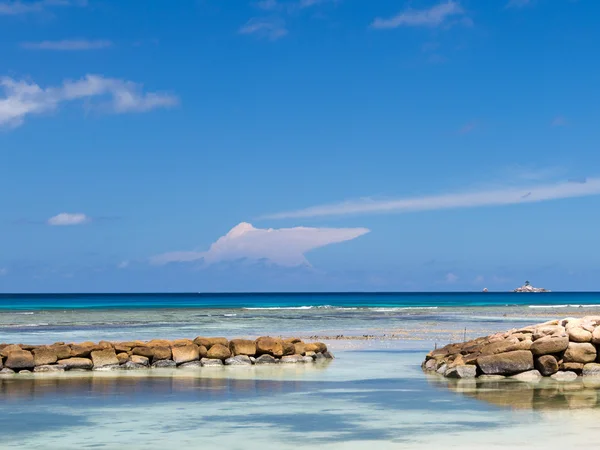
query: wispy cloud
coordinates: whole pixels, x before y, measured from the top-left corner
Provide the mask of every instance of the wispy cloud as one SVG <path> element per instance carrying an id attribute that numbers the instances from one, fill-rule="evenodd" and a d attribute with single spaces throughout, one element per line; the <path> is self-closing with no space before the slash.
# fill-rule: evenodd
<path id="1" fill-rule="evenodd" d="M 265 37 L 271 40 L 277 40 L 287 35 L 288 33 L 284 21 L 279 18 L 252 18 L 243 26 L 239 30 L 239 34 L 254 35 L 261 37 Z"/>
<path id="2" fill-rule="evenodd" d="M 247 223 L 240 223 L 211 245 L 209 250 L 204 252 L 190 251 L 171 252 L 151 258 L 151 263 L 161 265 L 173 262 L 190 262 L 202 260 L 207 265 L 224 261 L 234 261 L 242 259 L 257 260 L 263 260 L 283 266 L 295 266 L 308 264 L 304 255 L 311 250 L 332 244 L 351 240 L 370 232 L 365 228 L 308 228 L 304 227 L 273 229 L 258 229 Z"/>
<path id="3" fill-rule="evenodd" d="M 61 213 L 52 217 L 47 220 L 47 224 L 51 226 L 65 226 L 80 225 L 85 224 L 91 222 L 91 218 L 85 214 L 81 213 Z"/>
<path id="4" fill-rule="evenodd" d="M 263 219 L 276 219 L 299 218 L 377 213 L 404 213 L 422 211 L 463 208 L 510 205 L 589 196 L 600 194 L 600 178 L 586 178 L 581 184 L 568 181 L 552 184 L 532 185 L 519 188 L 514 187 L 468 192 L 385 200 L 366 199 L 311 207 L 294 211 L 284 212 L 266 215 Z"/>
<path id="5" fill-rule="evenodd" d="M 458 2 L 450 0 L 445 2 L 440 3 L 428 9 L 417 10 L 415 9 L 408 9 L 390 18 L 376 18 L 371 25 L 374 29 L 387 29 L 396 28 L 404 26 L 415 27 L 437 27 L 442 25 L 450 18 L 454 16 L 464 16 L 464 10 Z"/>
<path id="6" fill-rule="evenodd" d="M 82 7 L 87 5 L 87 0 L 50 0 L 28 1 L 15 0 L 11 1 L 0 1 L 0 15 L 18 15 L 35 13 L 39 13 L 49 8 L 56 7 L 67 7 L 71 6 L 78 7 Z"/>
<path id="7" fill-rule="evenodd" d="M 68 80 L 59 86 L 42 88 L 37 84 L 27 81 L 18 81 L 9 77 L 0 78 L 0 100 L 0 126 L 18 126 L 22 124 L 27 116 L 46 113 L 58 109 L 61 104 L 69 102 L 85 100 L 89 102 L 96 99 L 100 100 L 100 104 L 94 105 L 107 112 L 116 113 L 144 112 L 159 108 L 173 107 L 178 104 L 178 98 L 170 94 L 150 92 L 144 92 L 141 85 L 126 80 L 107 78 L 100 75 L 88 75 L 81 79 L 74 81 Z"/>
<path id="8" fill-rule="evenodd" d="M 258 8 L 263 10 L 270 11 L 278 9 L 280 5 L 277 1 L 278 0 L 260 0 L 262 1 L 257 1 L 255 4 Z"/>
<path id="9" fill-rule="evenodd" d="M 112 46 L 112 42 L 108 40 L 95 40 L 76 39 L 72 40 L 49 41 L 33 42 L 24 42 L 19 45 L 23 48 L 30 50 L 41 50 L 64 51 L 76 51 L 91 50 L 104 49 Z"/>

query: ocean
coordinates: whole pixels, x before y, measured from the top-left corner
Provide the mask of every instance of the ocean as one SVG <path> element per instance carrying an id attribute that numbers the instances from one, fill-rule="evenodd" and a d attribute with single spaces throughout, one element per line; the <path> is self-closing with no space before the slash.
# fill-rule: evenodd
<path id="1" fill-rule="evenodd" d="M 3 426 L 0 448 L 65 449 L 96 448 L 153 448 L 290 449 L 304 448 L 347 449 L 509 448 L 527 445 L 529 449 L 587 445 L 595 439 L 600 412 L 597 387 L 573 385 L 558 398 L 556 387 L 530 386 L 517 391 L 498 386 L 483 387 L 468 383 L 448 384 L 423 373 L 419 367 L 426 353 L 435 346 L 559 317 L 600 314 L 600 293 L 553 293 L 531 294 L 495 293 L 381 293 L 320 294 L 70 294 L 0 295 L 0 342 L 43 343 L 208 336 L 255 337 L 262 335 L 297 336 L 325 341 L 336 357 L 330 364 L 286 367 L 204 368 L 197 370 L 151 370 L 122 373 L 67 373 L 50 377 L 37 374 L 0 377 L 0 422 Z"/>

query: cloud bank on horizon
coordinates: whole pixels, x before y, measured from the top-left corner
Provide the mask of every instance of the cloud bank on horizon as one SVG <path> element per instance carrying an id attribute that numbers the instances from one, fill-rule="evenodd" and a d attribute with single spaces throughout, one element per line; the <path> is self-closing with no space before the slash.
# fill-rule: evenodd
<path id="1" fill-rule="evenodd" d="M 266 260 L 275 264 L 292 267 L 309 264 L 304 255 L 311 250 L 332 244 L 352 240 L 371 231 L 366 228 L 315 228 L 301 227 L 274 229 L 258 229 L 248 223 L 242 222 L 233 228 L 210 246 L 209 250 L 203 252 L 193 251 L 185 251 L 171 252 L 155 256 L 150 259 L 151 264 L 162 265 L 174 262 L 188 262 L 201 261 L 207 265 L 225 261 L 234 261 L 242 259 L 257 260 Z"/>
<path id="2" fill-rule="evenodd" d="M 516 188 L 512 187 L 501 189 L 458 193 L 385 200 L 364 199 L 310 207 L 293 211 L 283 212 L 265 215 L 260 219 L 277 219 L 304 218 L 361 214 L 394 212 L 399 213 L 461 208 L 469 208 L 489 206 L 499 206 L 526 203 L 533 203 L 553 200 L 591 196 L 600 194 L 600 178 L 584 178 L 558 183 Z"/>

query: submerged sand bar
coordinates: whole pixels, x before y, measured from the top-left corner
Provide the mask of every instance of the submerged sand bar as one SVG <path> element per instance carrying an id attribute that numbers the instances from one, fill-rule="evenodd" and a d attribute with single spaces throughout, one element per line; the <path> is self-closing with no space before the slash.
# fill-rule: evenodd
<path id="1" fill-rule="evenodd" d="M 254 340 L 200 337 L 189 339 L 112 342 L 108 341 L 75 343 L 58 342 L 48 345 L 0 344 L 0 375 L 11 375 L 17 373 L 28 373 L 103 370 L 141 370 L 151 368 L 188 368 L 210 366 L 228 366 L 303 363 L 311 363 L 333 359 L 333 355 L 328 350 L 326 345 L 320 342 L 306 343 L 297 338 L 286 339 L 264 336 Z"/>

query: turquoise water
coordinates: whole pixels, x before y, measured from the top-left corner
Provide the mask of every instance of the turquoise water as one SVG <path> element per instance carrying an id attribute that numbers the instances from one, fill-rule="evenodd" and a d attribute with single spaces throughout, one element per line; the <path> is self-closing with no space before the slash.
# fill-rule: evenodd
<path id="1" fill-rule="evenodd" d="M 187 293 L 177 294 L 0 294 L 0 310 L 26 310 L 30 311 L 54 309 L 88 309 L 179 308 L 226 309 L 253 308 L 297 308 L 322 307 L 375 308 L 391 307 L 398 308 L 423 307 L 467 307 L 490 306 L 549 305 L 600 305 L 600 292 L 564 292 L 533 294 L 513 293 L 454 293 L 262 293 L 216 294 Z"/>

